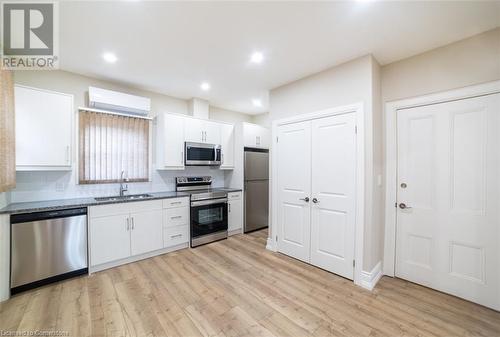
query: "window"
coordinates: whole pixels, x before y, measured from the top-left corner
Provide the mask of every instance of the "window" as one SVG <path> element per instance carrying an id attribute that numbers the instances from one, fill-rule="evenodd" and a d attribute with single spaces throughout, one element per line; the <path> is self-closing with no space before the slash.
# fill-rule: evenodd
<path id="1" fill-rule="evenodd" d="M 150 121 L 143 118 L 90 111 L 80 110 L 79 115 L 79 184 L 109 183 L 120 182 L 121 172 L 124 171 L 124 176 L 131 182 L 144 182 L 149 180 L 149 135 Z"/>

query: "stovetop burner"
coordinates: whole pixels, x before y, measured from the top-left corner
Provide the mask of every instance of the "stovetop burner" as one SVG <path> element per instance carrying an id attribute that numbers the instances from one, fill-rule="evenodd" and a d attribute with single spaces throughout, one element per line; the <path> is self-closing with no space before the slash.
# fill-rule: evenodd
<path id="1" fill-rule="evenodd" d="M 191 191 L 191 200 L 205 200 L 223 198 L 227 198 L 227 192 L 223 189 L 213 188 L 211 187 L 212 181 L 212 177 L 208 176 L 204 176 L 200 177 L 176 177 L 176 191 Z"/>

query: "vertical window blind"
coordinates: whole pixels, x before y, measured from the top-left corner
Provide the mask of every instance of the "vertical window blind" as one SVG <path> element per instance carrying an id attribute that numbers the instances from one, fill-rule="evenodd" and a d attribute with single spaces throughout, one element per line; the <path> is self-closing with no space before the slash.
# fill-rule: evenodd
<path id="1" fill-rule="evenodd" d="M 128 116 L 110 114 L 92 111 L 79 110 L 79 184 L 114 183 L 120 181 L 122 170 L 127 180 L 133 182 L 143 182 L 149 180 L 149 144 L 150 120 Z"/>
<path id="2" fill-rule="evenodd" d="M 11 71 L 4 70 L 0 69 L 0 192 L 5 192 L 15 187 L 16 180 L 15 135 L 15 118 L 14 95 L 14 84 L 13 75 Z"/>

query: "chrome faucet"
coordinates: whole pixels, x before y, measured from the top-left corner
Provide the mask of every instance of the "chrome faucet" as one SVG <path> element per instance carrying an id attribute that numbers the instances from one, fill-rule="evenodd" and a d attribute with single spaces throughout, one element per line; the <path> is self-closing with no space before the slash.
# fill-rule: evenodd
<path id="1" fill-rule="evenodd" d="M 124 182 L 126 182 L 129 180 L 126 178 L 124 178 L 124 172 L 122 169 L 121 173 L 120 184 L 120 189 L 119 194 L 122 198 L 124 196 L 124 192 L 128 191 L 128 186 L 126 183 L 124 186 Z"/>

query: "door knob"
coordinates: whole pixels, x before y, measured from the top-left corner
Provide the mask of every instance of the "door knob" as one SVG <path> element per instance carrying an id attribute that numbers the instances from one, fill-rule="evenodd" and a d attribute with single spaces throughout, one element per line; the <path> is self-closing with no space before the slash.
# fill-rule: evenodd
<path id="1" fill-rule="evenodd" d="M 307 197 L 299 199 L 302 200 L 306 202 L 309 202 L 310 198 L 309 200 L 309 197 Z"/>
<path id="2" fill-rule="evenodd" d="M 319 203 L 319 200 L 317 198 L 313 198 L 312 201 L 314 203 Z"/>
<path id="3" fill-rule="evenodd" d="M 411 209 L 412 207 L 407 206 L 405 203 L 400 203 L 399 206 L 400 209 Z"/>

